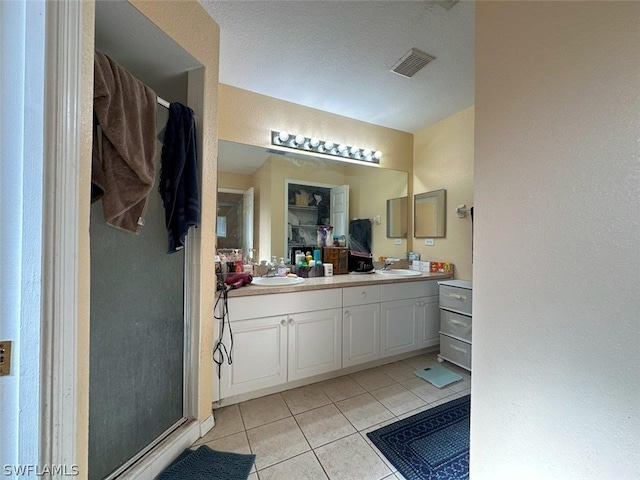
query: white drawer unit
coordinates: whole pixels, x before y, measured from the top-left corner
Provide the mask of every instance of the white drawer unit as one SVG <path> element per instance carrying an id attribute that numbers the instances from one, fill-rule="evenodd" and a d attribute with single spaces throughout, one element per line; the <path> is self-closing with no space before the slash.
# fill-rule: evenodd
<path id="1" fill-rule="evenodd" d="M 472 282 L 459 280 L 439 281 L 440 333 L 440 353 L 437 358 L 441 362 L 445 360 L 471 371 L 472 318 Z"/>

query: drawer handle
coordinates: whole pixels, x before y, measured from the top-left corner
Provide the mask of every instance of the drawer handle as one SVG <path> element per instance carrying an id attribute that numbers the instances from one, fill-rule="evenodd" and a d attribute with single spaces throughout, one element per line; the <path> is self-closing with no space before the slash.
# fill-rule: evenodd
<path id="1" fill-rule="evenodd" d="M 466 349 L 458 347 L 452 344 L 449 344 L 449 345 L 453 350 L 466 354 L 469 352 Z"/>
<path id="2" fill-rule="evenodd" d="M 458 294 L 454 294 L 450 293 L 449 296 L 450 297 L 463 300 L 466 300 L 467 298 L 466 296 Z"/>
<path id="3" fill-rule="evenodd" d="M 469 325 L 465 322 L 455 319 L 450 319 L 449 321 L 451 324 L 465 326 L 463 327 L 468 327 Z"/>

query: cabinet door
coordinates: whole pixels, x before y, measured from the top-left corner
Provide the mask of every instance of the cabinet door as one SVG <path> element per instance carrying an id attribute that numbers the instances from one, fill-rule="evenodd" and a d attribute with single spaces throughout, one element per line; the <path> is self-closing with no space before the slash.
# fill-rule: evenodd
<path id="1" fill-rule="evenodd" d="M 380 356 L 384 357 L 416 350 L 418 347 L 418 337 L 421 329 L 419 326 L 418 299 L 409 299 L 381 303 L 381 341 Z"/>
<path id="2" fill-rule="evenodd" d="M 220 389 L 220 397 L 223 398 L 287 382 L 287 318 L 283 316 L 278 316 L 230 322 L 232 327 L 225 326 L 225 335 L 224 342 L 228 349 L 231 345 L 230 329 L 233 336 L 232 365 L 224 363 L 221 370 Z"/>
<path id="3" fill-rule="evenodd" d="M 289 326 L 288 337 L 288 380 L 292 381 L 310 376 L 341 369 L 342 341 L 342 309 L 335 308 L 327 310 L 298 313 L 289 315 L 288 322 Z"/>
<path id="4" fill-rule="evenodd" d="M 439 344 L 440 317 L 439 300 L 438 296 L 418 298 L 419 320 L 421 333 L 419 341 L 419 348 L 431 347 Z"/>
<path id="5" fill-rule="evenodd" d="M 375 360 L 380 357 L 380 341 L 379 337 L 380 327 L 380 303 L 371 304 L 347 307 L 343 309 L 343 351 L 342 366 L 343 368 Z"/>

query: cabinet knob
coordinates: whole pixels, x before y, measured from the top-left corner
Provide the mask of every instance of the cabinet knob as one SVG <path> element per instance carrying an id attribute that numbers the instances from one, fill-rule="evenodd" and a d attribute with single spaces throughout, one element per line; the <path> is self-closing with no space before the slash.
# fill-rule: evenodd
<path id="1" fill-rule="evenodd" d="M 286 326 L 287 324 L 287 323 L 286 319 L 282 319 L 280 322 L 280 323 L 282 326 Z"/>
<path id="2" fill-rule="evenodd" d="M 292 318 L 290 318 L 289 321 L 289 325 L 294 325 L 295 323 L 294 319 Z"/>
<path id="3" fill-rule="evenodd" d="M 349 311 L 345 311 L 344 314 L 345 316 L 349 316 L 351 315 Z"/>

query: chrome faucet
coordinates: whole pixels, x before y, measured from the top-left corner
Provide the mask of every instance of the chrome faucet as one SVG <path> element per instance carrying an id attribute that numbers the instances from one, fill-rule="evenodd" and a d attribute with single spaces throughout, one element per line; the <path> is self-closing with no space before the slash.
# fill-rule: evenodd
<path id="1" fill-rule="evenodd" d="M 393 262 L 389 260 L 385 260 L 384 265 L 382 269 L 383 270 L 388 270 L 392 266 Z"/>

